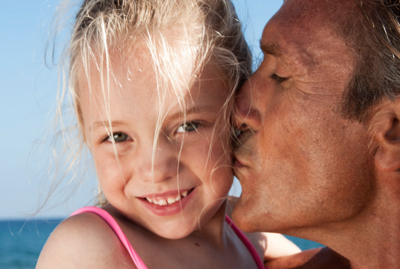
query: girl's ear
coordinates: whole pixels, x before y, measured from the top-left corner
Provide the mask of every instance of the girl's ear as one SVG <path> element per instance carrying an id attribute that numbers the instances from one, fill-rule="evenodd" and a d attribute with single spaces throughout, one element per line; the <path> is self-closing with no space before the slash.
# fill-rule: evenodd
<path id="1" fill-rule="evenodd" d="M 396 101 L 388 103 L 379 108 L 379 110 L 372 116 L 370 128 L 370 133 L 374 142 L 375 155 L 374 156 L 376 168 L 383 172 L 391 172 L 400 170 L 400 101 L 396 100 Z"/>

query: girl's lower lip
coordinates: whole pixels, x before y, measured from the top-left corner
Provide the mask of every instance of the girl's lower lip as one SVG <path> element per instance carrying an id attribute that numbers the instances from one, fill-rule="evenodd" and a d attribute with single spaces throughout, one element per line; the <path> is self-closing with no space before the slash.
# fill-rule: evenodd
<path id="1" fill-rule="evenodd" d="M 168 216 L 176 214 L 182 211 L 193 196 L 194 193 L 195 195 L 196 189 L 193 189 L 187 196 L 182 198 L 178 201 L 170 205 L 162 206 L 151 203 L 144 199 L 139 198 L 140 202 L 142 203 L 144 207 L 154 214 L 160 216 Z"/>

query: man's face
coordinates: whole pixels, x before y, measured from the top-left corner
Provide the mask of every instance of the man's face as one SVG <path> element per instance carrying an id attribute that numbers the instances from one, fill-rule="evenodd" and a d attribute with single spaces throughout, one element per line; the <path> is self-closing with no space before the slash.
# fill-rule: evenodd
<path id="1" fill-rule="evenodd" d="M 373 191 L 373 182 L 372 159 L 368 153 L 366 127 L 360 123 L 343 119 L 337 112 L 344 91 L 351 77 L 353 70 L 353 57 L 343 38 L 338 35 L 326 18 L 332 15 L 320 13 L 329 10 L 330 1 L 288 0 L 265 27 L 261 41 L 264 58 L 259 68 L 237 94 L 237 113 L 234 120 L 237 125 L 244 123 L 249 127 L 240 137 L 243 143 L 236 151 L 235 172 L 242 186 L 242 195 L 233 214 L 234 219 L 244 231 L 273 231 L 307 237 L 307 233 L 303 236 L 304 228 L 317 228 L 351 219 L 362 211 Z"/>

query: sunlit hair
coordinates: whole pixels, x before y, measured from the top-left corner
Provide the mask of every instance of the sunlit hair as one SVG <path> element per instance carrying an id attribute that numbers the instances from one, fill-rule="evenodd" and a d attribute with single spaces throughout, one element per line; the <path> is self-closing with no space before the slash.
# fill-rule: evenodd
<path id="1" fill-rule="evenodd" d="M 82 114 L 80 109 L 78 77 L 85 73 L 90 92 L 91 88 L 90 74 L 92 69 L 99 73 L 101 82 L 106 114 L 109 115 L 109 100 L 107 99 L 110 83 L 114 81 L 111 60 L 115 55 L 121 59 L 132 60 L 135 56 L 135 48 L 147 48 L 156 78 L 160 112 L 163 107 L 165 98 L 172 92 L 176 97 L 183 114 L 185 110 L 184 94 L 190 83 L 183 83 L 178 79 L 188 72 L 179 63 L 182 57 L 192 64 L 193 68 L 191 72 L 194 79 L 200 75 L 205 65 L 210 59 L 222 69 L 228 83 L 227 92 L 227 99 L 221 110 L 218 124 L 223 124 L 230 129 L 230 117 L 235 91 L 249 75 L 251 66 L 251 56 L 241 30 L 241 24 L 238 19 L 232 4 L 229 0 L 117 0 L 113 1 L 101 0 L 85 0 L 81 6 L 76 18 L 69 46 L 66 52 L 65 62 L 61 64 L 66 70 L 68 80 L 60 92 L 60 103 L 64 102 L 64 97 L 69 92 L 80 129 L 81 144 L 91 138 L 85 137 Z M 159 115 L 153 146 L 153 162 L 157 143 L 157 139 L 165 115 Z M 112 137 L 112 127 L 109 119 L 104 119 L 107 132 Z M 169 31 L 175 31 L 178 38 L 171 40 Z M 230 154 L 229 143 L 226 143 L 226 154 Z M 114 146 L 115 155 L 118 159 L 117 153 Z"/>
<path id="2" fill-rule="evenodd" d="M 356 9 L 352 8 L 348 9 L 346 17 L 338 28 L 338 32 L 344 37 L 352 51 L 355 60 L 353 75 L 344 94 L 342 105 L 340 109 L 343 116 L 347 118 L 362 121 L 368 118 L 368 113 L 373 106 L 378 104 L 384 99 L 394 100 L 400 95 L 400 4 L 398 0 L 354 0 L 346 3 L 356 4 Z"/>

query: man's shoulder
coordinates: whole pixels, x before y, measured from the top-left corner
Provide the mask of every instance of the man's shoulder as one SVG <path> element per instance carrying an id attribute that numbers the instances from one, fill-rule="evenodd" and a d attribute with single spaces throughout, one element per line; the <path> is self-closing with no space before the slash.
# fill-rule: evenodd
<path id="1" fill-rule="evenodd" d="M 123 268 L 129 265 L 132 269 L 132 262 L 126 250 L 112 230 L 105 221 L 95 214 L 89 213 L 83 213 L 68 218 L 61 223 L 53 232 L 46 243 L 38 260 L 37 268 Z"/>
<path id="2" fill-rule="evenodd" d="M 302 252 L 291 256 L 284 257 L 270 261 L 271 262 L 266 263 L 266 266 L 271 269 L 318 269 L 322 268 L 327 269 L 335 269 L 339 268 L 344 269 L 351 269 L 350 264 L 348 260 L 334 251 L 326 247 L 324 248 L 320 248 L 308 250 Z"/>

